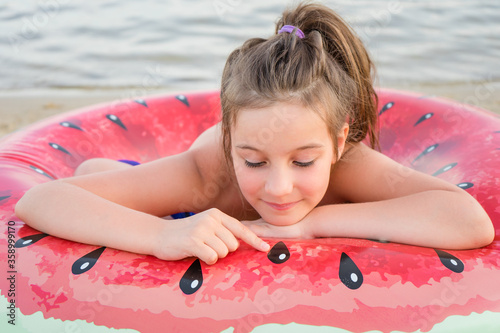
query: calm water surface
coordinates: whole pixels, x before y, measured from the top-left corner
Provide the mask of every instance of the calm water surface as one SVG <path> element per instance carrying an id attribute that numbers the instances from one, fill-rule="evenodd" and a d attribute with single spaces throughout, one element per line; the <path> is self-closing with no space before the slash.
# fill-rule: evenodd
<path id="1" fill-rule="evenodd" d="M 21 1 L 11 0 L 0 3 L 0 91 L 68 89 L 129 89 L 132 95 L 142 95 L 153 89 L 188 90 L 217 88 L 224 63 L 228 54 L 249 37 L 267 37 L 274 32 L 274 23 L 284 8 L 293 2 L 272 0 L 260 1 L 225 0 L 143 0 L 139 1 L 125 0 L 96 1 L 60 0 Z M 449 84 L 500 81 L 500 0 L 398 1 L 367 0 L 323 1 L 343 15 L 365 42 L 377 65 L 381 86 L 402 86 L 416 84 Z"/>

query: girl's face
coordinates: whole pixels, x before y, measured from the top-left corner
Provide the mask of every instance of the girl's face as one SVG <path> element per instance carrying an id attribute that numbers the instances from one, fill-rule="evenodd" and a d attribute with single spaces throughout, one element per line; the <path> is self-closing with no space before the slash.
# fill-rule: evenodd
<path id="1" fill-rule="evenodd" d="M 320 202 L 327 190 L 329 183 L 331 167 L 335 161 L 334 148 L 331 136 L 325 122 L 313 111 L 297 104 L 287 103 L 277 103 L 272 106 L 260 109 L 246 109 L 240 111 L 236 123 L 231 132 L 232 144 L 232 155 L 236 177 L 241 191 L 245 198 L 267 223 L 277 225 L 291 225 L 301 220 Z M 343 149 L 348 130 L 346 123 L 338 139 L 340 154 Z"/>

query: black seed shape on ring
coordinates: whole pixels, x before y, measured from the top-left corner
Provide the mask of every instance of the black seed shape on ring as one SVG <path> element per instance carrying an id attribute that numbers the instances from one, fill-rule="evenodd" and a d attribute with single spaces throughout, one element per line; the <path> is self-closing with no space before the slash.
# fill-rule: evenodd
<path id="1" fill-rule="evenodd" d="M 106 117 L 108 119 L 119 126 L 125 130 L 127 130 L 126 126 L 123 123 L 120 118 L 115 115 L 111 114 L 107 114 Z"/>
<path id="2" fill-rule="evenodd" d="M 40 233 L 42 234 L 37 234 L 20 238 L 16 241 L 15 246 L 17 248 L 22 248 L 31 245 L 48 236 L 50 236 L 49 235 L 45 233 Z"/>
<path id="3" fill-rule="evenodd" d="M 268 253 L 267 256 L 270 261 L 276 264 L 281 264 L 287 261 L 290 257 L 290 253 L 287 247 L 284 242 L 280 241 L 273 246 Z"/>
<path id="4" fill-rule="evenodd" d="M 451 163 L 441 168 L 435 172 L 432 176 L 436 176 L 443 173 L 448 171 L 455 167 L 458 163 L 454 162 L 455 163 Z"/>
<path id="5" fill-rule="evenodd" d="M 63 147 L 55 143 L 50 142 L 48 143 L 51 148 L 58 150 L 68 155 L 71 155 L 71 153 Z"/>
<path id="6" fill-rule="evenodd" d="M 88 253 L 74 262 L 72 266 L 72 272 L 74 275 L 78 275 L 86 272 L 90 270 L 96 263 L 98 259 L 103 252 L 106 248 L 107 247 L 101 247 L 89 253 Z"/>
<path id="7" fill-rule="evenodd" d="M 414 127 L 426 120 L 430 119 L 430 118 L 435 114 L 431 112 L 429 113 L 428 113 L 424 115 L 420 118 L 419 119 L 414 125 Z"/>
<path id="8" fill-rule="evenodd" d="M 32 165 L 29 166 L 29 167 L 38 173 L 47 177 L 51 179 L 53 179 L 55 178 L 51 176 L 44 171 L 39 168 Z"/>
<path id="9" fill-rule="evenodd" d="M 188 100 L 186 96 L 184 95 L 177 95 L 176 98 L 177 99 L 187 106 L 190 107 L 190 105 Z"/>
<path id="10" fill-rule="evenodd" d="M 463 182 L 456 185 L 462 189 L 468 189 L 474 186 L 474 184 L 469 182 Z"/>
<path id="11" fill-rule="evenodd" d="M 464 269 L 464 265 L 462 261 L 456 257 L 444 251 L 434 249 L 437 254 L 442 264 L 447 268 L 456 273 L 462 273 Z"/>
<path id="12" fill-rule="evenodd" d="M 147 108 L 148 108 L 148 106 L 147 102 L 143 99 L 137 99 L 133 101 L 141 105 L 142 105 Z"/>
<path id="13" fill-rule="evenodd" d="M 339 271 L 339 277 L 342 283 L 350 289 L 356 290 L 362 285 L 363 281 L 363 276 L 361 272 L 357 266 L 351 258 L 347 254 L 343 252 L 341 256 Z"/>
<path id="14" fill-rule="evenodd" d="M 395 103 L 393 102 L 389 102 L 385 104 L 381 109 L 379 113 L 379 116 L 383 114 L 385 112 L 393 107 Z"/>
<path id="15" fill-rule="evenodd" d="M 82 131 L 83 131 L 83 129 L 76 125 L 70 122 L 64 121 L 60 123 L 58 123 L 62 126 L 68 128 L 76 129 Z"/>
<path id="16" fill-rule="evenodd" d="M 412 163 L 414 163 L 421 158 L 426 155 L 430 153 L 436 149 L 439 145 L 440 144 L 435 144 L 428 147 L 420 154 L 414 159 Z"/>
<path id="17" fill-rule="evenodd" d="M 186 271 L 182 277 L 179 283 L 180 288 L 184 294 L 189 295 L 194 293 L 202 286 L 203 280 L 203 276 L 200 261 L 199 259 L 196 259 L 190 266 Z"/>

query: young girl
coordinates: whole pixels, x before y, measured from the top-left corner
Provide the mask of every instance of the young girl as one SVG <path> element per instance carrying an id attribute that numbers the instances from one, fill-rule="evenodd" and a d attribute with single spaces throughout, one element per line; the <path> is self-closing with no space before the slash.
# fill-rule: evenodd
<path id="1" fill-rule="evenodd" d="M 493 225 L 482 207 L 465 191 L 444 181 L 404 167 L 374 150 L 377 146 L 377 97 L 372 85 L 373 65 L 363 45 L 345 22 L 331 10 L 318 4 L 302 4 L 285 12 L 276 27 L 276 34 L 267 39 L 257 38 L 249 40 L 229 55 L 223 74 L 221 90 L 222 122 L 201 135 L 186 152 L 134 167 L 114 161 L 102 159 L 85 161 L 76 171 L 75 177 L 42 184 L 29 190 L 16 206 L 16 215 L 31 226 L 49 234 L 76 241 L 151 255 L 168 260 L 196 256 L 210 265 L 239 247 L 238 238 L 264 252 L 270 247 L 259 237 L 301 238 L 326 237 L 355 237 L 450 249 L 466 249 L 488 245 L 494 238 Z M 185 211 L 198 213 L 175 222 L 161 217 Z M 405 179 L 395 188 L 387 180 L 392 173 Z M 361 143 L 368 135 L 371 148 Z M 211 193 L 201 198 L 194 193 Z"/>

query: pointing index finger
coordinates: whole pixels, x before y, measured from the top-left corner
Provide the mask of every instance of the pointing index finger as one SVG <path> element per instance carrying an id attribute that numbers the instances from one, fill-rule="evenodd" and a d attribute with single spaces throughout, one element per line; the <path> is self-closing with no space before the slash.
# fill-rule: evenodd
<path id="1" fill-rule="evenodd" d="M 224 221 L 225 227 L 231 231 L 234 235 L 253 247 L 258 250 L 266 252 L 270 250 L 270 245 L 257 236 L 256 234 L 238 220 L 230 218 Z"/>

